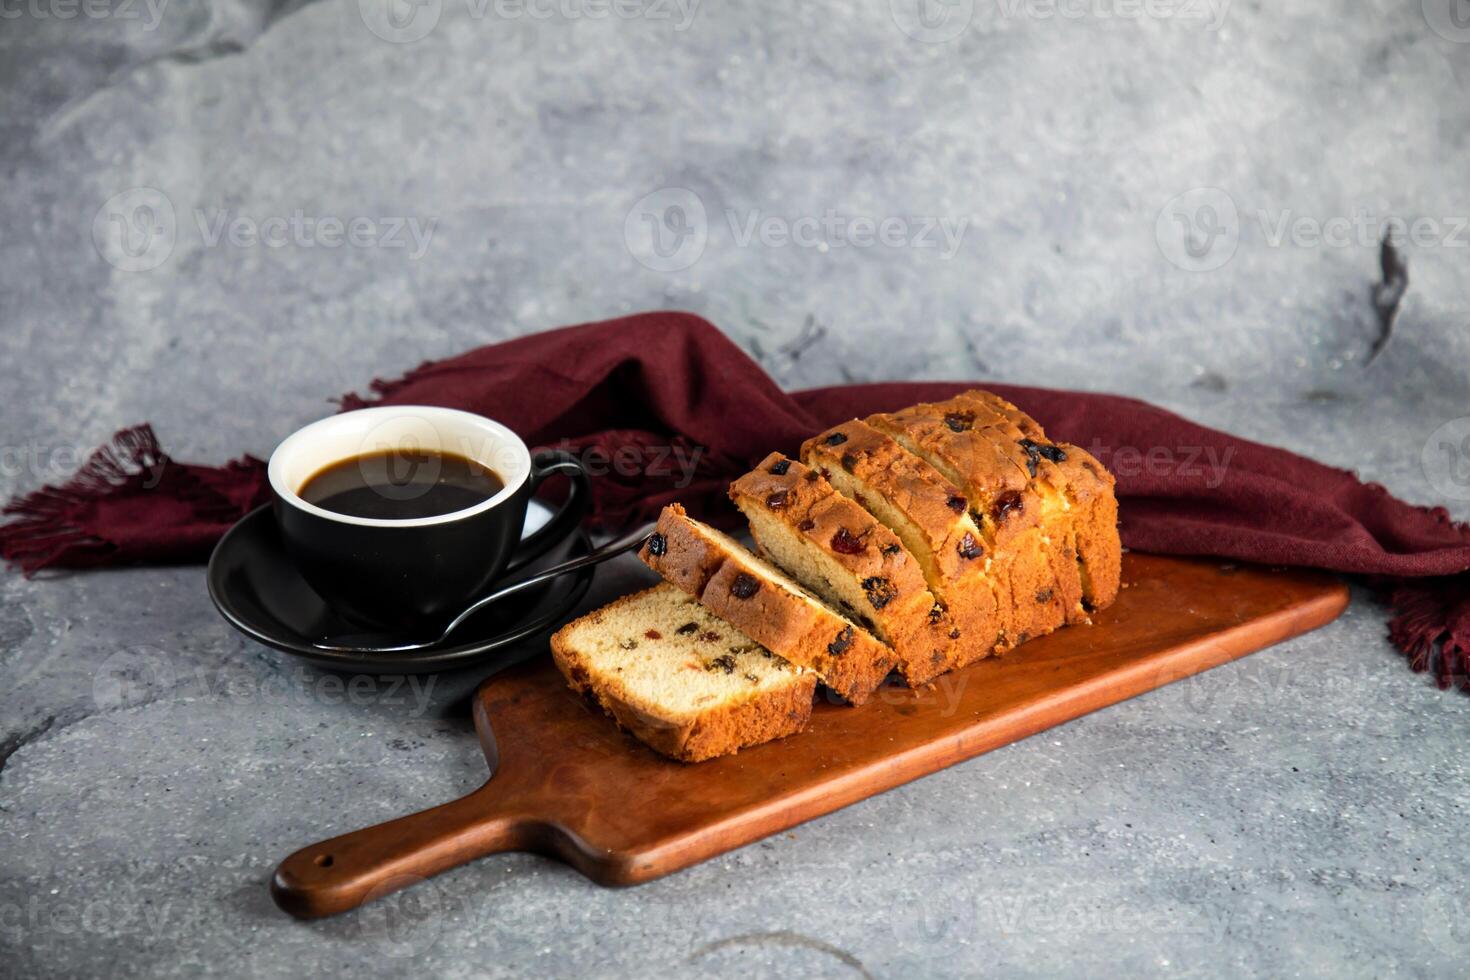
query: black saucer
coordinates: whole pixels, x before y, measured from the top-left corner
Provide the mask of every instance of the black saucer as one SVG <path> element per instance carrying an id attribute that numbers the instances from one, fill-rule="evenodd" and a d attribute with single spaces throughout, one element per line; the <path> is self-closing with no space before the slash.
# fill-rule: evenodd
<path id="1" fill-rule="evenodd" d="M 441 645 L 410 653 L 382 654 L 332 652 L 312 647 L 312 641 L 329 635 L 360 632 L 362 628 L 340 619 L 308 585 L 283 551 L 271 507 L 265 505 L 244 517 L 221 539 L 211 555 L 207 576 L 210 597 L 221 614 L 237 629 L 261 643 L 330 669 L 393 674 L 430 672 L 469 666 L 492 659 L 497 652 L 556 626 L 586 594 L 596 566 L 560 577 L 522 597 L 510 598 L 465 623 Z M 592 544 L 581 530 L 528 567 L 536 570 L 589 552 Z M 547 520 L 551 511 L 533 499 L 527 514 L 527 533 Z"/>

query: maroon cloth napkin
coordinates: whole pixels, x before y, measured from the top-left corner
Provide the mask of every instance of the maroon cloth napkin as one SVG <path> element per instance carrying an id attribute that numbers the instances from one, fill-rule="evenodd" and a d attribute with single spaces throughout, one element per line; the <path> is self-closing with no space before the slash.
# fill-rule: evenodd
<path id="1" fill-rule="evenodd" d="M 501 420 L 531 444 L 576 450 L 595 472 L 595 519 L 606 527 L 650 517 L 669 501 L 680 500 L 694 513 L 718 520 L 728 515 L 724 486 L 773 449 L 793 453 L 805 437 L 848 418 L 946 397 L 976 382 L 878 383 L 786 393 L 719 330 L 690 313 L 658 312 L 571 327 L 475 349 L 454 358 L 422 365 L 398 380 L 373 382 L 371 399 L 349 394 L 340 400 L 343 410 L 374 404 L 424 404 L 464 409 Z M 1413 507 L 1342 470 L 1205 427 L 1133 398 L 984 383 L 1036 418 L 1053 438 L 1086 447 L 1117 475 L 1123 542 L 1138 550 L 1320 568 L 1370 577 L 1395 608 L 1389 634 L 1416 670 L 1433 669 L 1440 686 L 1467 685 L 1470 637 L 1470 526 L 1452 523 L 1444 509 Z M 14 519 L 0 529 L 0 554 L 29 574 L 45 568 L 202 561 L 232 522 L 269 499 L 263 461 L 248 456 L 220 468 L 178 463 L 163 453 L 147 425 L 123 430 L 67 483 L 14 500 L 3 511 Z"/>

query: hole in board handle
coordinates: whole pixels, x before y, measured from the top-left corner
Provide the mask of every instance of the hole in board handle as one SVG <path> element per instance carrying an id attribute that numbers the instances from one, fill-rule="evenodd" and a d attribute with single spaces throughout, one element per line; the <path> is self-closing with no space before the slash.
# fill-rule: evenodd
<path id="1" fill-rule="evenodd" d="M 329 854 L 318 855 L 314 860 L 316 866 L 324 868 L 330 868 L 333 864 L 333 857 Z"/>

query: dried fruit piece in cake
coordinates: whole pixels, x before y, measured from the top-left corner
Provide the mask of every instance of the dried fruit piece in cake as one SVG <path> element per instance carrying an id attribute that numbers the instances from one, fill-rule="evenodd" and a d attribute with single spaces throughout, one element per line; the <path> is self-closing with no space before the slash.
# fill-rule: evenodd
<path id="1" fill-rule="evenodd" d="M 550 640 L 554 661 L 571 687 L 605 710 L 623 728 L 663 755 L 685 762 L 701 761 L 801 731 L 810 717 L 817 676 L 793 666 L 707 611 L 694 599 L 672 585 L 662 583 L 646 591 L 624 597 L 561 628 Z"/>
<path id="2" fill-rule="evenodd" d="M 638 553 L 640 558 L 672 584 L 700 600 L 710 611 L 780 656 L 815 673 L 828 687 L 855 705 L 865 702 L 894 666 L 893 652 L 861 625 L 831 609 L 791 579 L 723 533 L 689 517 L 682 506 L 673 503 L 663 509 L 653 535 Z"/>
<path id="3" fill-rule="evenodd" d="M 922 684 L 962 662 L 968 644 L 962 630 L 930 591 L 920 566 L 895 534 L 855 502 L 842 495 L 815 469 L 775 452 L 730 486 L 730 497 L 745 514 L 759 548 L 806 587 L 866 625 L 897 654 L 900 669 L 910 684 Z M 840 450 L 842 444 L 829 435 L 826 443 Z"/>
<path id="4" fill-rule="evenodd" d="M 806 465 L 821 470 L 835 489 L 860 505 L 894 533 L 918 562 L 931 591 L 946 606 L 949 618 L 965 639 L 957 667 L 991 654 L 999 639 L 997 580 L 988 573 L 992 563 L 982 533 L 970 515 L 965 495 L 928 463 L 904 449 L 895 440 L 860 420 L 848 421 L 806 441 L 801 450 Z M 845 437 L 834 446 L 829 441 L 835 434 Z M 1009 602 L 1009 597 L 1001 590 L 999 602 Z"/>

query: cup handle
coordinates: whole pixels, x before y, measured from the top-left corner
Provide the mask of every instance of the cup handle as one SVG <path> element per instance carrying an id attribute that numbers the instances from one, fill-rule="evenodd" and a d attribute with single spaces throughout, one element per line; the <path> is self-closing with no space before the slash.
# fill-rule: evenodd
<path id="1" fill-rule="evenodd" d="M 533 455 L 529 491 L 532 497 L 542 482 L 552 475 L 567 475 L 571 482 L 571 493 L 546 524 L 520 543 L 502 575 L 517 571 L 543 555 L 551 548 L 576 530 L 591 508 L 591 487 L 589 477 L 579 460 L 570 453 L 558 450 L 543 450 Z"/>

